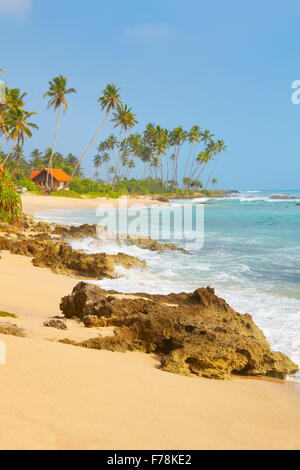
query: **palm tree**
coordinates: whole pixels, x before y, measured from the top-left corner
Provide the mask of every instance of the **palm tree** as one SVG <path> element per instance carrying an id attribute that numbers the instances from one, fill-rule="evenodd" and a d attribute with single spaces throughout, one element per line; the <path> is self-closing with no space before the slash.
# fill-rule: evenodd
<path id="1" fill-rule="evenodd" d="M 65 160 L 66 160 L 67 165 L 71 166 L 72 168 L 73 170 L 78 162 L 78 158 L 74 155 L 71 153 L 69 153 Z M 76 172 L 79 173 L 79 172 L 80 171 Z"/>
<path id="2" fill-rule="evenodd" d="M 216 178 L 212 178 L 211 183 L 212 181 L 212 185 L 214 188 L 214 185 L 218 183 L 218 180 Z"/>
<path id="3" fill-rule="evenodd" d="M 170 137 L 170 144 L 175 147 L 173 163 L 173 172 L 172 179 L 176 181 L 178 181 L 178 165 L 179 159 L 180 149 L 183 143 L 186 139 L 186 133 L 181 126 L 180 126 L 172 130 Z"/>
<path id="4" fill-rule="evenodd" d="M 43 159 L 43 155 L 41 151 L 40 153 L 40 150 L 36 148 L 37 149 L 32 150 L 32 151 L 30 155 L 30 165 L 33 167 L 31 168 L 37 169 L 41 167 Z"/>
<path id="5" fill-rule="evenodd" d="M 121 88 L 116 86 L 116 85 L 112 83 L 107 85 L 103 91 L 103 95 L 98 99 L 98 103 L 100 103 L 102 111 L 106 110 L 105 116 L 88 145 L 84 150 L 79 159 L 78 164 L 75 168 L 72 176 L 74 176 L 76 172 L 77 168 L 81 163 L 84 157 L 87 153 L 95 141 L 102 129 L 109 116 L 110 112 L 114 110 L 121 105 L 121 101 L 119 92 Z"/>
<path id="6" fill-rule="evenodd" d="M 220 155 L 221 153 L 222 152 L 227 150 L 227 148 L 224 141 L 222 140 L 218 140 L 215 144 L 214 142 L 213 149 L 214 155 Z M 218 164 L 219 160 L 218 158 L 217 158 L 214 166 L 210 174 L 206 184 L 205 187 L 206 188 L 214 173 Z"/>
<path id="7" fill-rule="evenodd" d="M 51 81 L 49 81 L 49 87 L 48 91 L 42 96 L 50 98 L 48 102 L 47 108 L 54 108 L 54 111 L 57 111 L 57 121 L 51 153 L 49 160 L 49 165 L 50 171 L 52 168 L 53 158 L 60 126 L 61 112 L 62 107 L 66 114 L 68 107 L 66 96 L 70 94 L 76 93 L 76 89 L 72 88 L 67 89 L 67 78 L 60 75 L 56 77 Z M 53 187 L 53 176 L 51 173 L 51 187 Z M 47 181 L 46 183 L 48 187 L 48 181 L 49 173 L 47 173 Z"/>
<path id="8" fill-rule="evenodd" d="M 160 158 L 156 156 L 154 157 L 153 157 L 151 165 L 154 169 L 155 173 L 155 178 L 157 181 L 158 177 L 158 170 L 160 166 L 161 162 Z"/>
<path id="9" fill-rule="evenodd" d="M 39 127 L 34 123 L 28 121 L 31 116 L 37 114 L 34 112 L 27 112 L 20 109 L 15 109 L 10 112 L 10 115 L 8 120 L 9 126 L 9 131 L 8 138 L 13 141 L 13 147 L 7 155 L 3 163 L 4 165 L 13 152 L 17 145 L 23 147 L 26 137 L 32 138 L 32 133 L 31 129 L 38 129 Z"/>
<path id="10" fill-rule="evenodd" d="M 193 180 L 196 176 L 196 179 L 199 179 L 201 175 L 204 171 L 207 165 L 212 158 L 211 150 L 207 147 L 205 150 L 199 153 L 196 159 L 196 166 L 191 176 Z M 195 176 L 197 172 L 197 171 L 201 171 Z"/>
<path id="11" fill-rule="evenodd" d="M 99 172 L 98 174 L 98 170 L 101 166 L 103 162 L 102 157 L 100 154 L 96 154 L 94 157 L 94 165 L 96 169 L 96 174 L 98 178 Z"/>
<path id="12" fill-rule="evenodd" d="M 0 119 L 0 135 L 5 137 L 0 147 L 0 151 L 6 142 L 7 143 L 9 139 L 9 123 L 11 123 L 11 113 L 14 111 L 22 110 L 25 104 L 24 99 L 27 95 L 27 93 L 21 93 L 20 89 L 16 88 L 10 89 L 6 87 L 5 90 L 5 103 L 2 107 Z"/>
<path id="13" fill-rule="evenodd" d="M 118 155 L 115 172 L 115 178 L 118 178 L 119 174 L 119 168 L 121 160 L 121 151 L 122 137 L 125 132 L 130 129 L 134 127 L 137 123 L 136 118 L 131 109 L 127 105 L 119 104 L 117 107 L 116 111 L 113 115 L 112 121 L 115 122 L 114 128 L 120 127 L 119 145 L 118 150 Z M 125 145 L 125 149 L 123 149 L 123 154 L 126 150 L 126 143 Z"/>
<path id="14" fill-rule="evenodd" d="M 188 140 L 191 145 L 190 151 L 184 170 L 184 177 L 186 176 L 187 170 L 190 164 L 191 157 L 194 149 L 195 144 L 200 142 L 201 136 L 200 126 L 196 125 L 192 127 L 192 129 L 188 132 L 187 136 Z"/>
<path id="15" fill-rule="evenodd" d="M 155 130 L 153 146 L 155 154 L 159 159 L 159 164 L 161 171 L 161 179 L 163 182 L 163 168 L 162 159 L 163 155 L 165 155 L 168 149 L 169 145 L 169 138 L 168 131 L 160 126 L 156 126 Z"/>
<path id="16" fill-rule="evenodd" d="M 108 152 L 105 152 L 103 156 L 102 155 L 102 159 L 103 163 L 105 163 L 106 182 L 108 185 L 109 171 L 109 167 L 108 167 L 110 160 L 110 156 Z"/>

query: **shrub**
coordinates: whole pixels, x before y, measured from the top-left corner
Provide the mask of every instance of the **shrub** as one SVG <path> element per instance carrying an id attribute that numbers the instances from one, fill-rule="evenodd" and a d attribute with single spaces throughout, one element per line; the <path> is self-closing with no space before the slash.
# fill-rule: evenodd
<path id="1" fill-rule="evenodd" d="M 37 194 L 43 194 L 43 189 L 34 183 L 34 182 L 27 178 L 20 178 L 16 180 L 16 185 L 23 187 L 24 187 L 30 192 Z"/>
<path id="2" fill-rule="evenodd" d="M 3 311 L 0 311 L 0 318 L 17 318 L 17 315 Z"/>
<path id="3" fill-rule="evenodd" d="M 81 199 L 81 195 L 76 192 L 69 190 L 60 190 L 58 191 L 54 191 L 50 194 L 53 196 L 59 197 L 63 197 L 74 198 Z"/>
<path id="4" fill-rule="evenodd" d="M 10 175 L 4 171 L 4 169 L 0 167 L 0 220 L 8 223 L 12 223 L 18 219 L 22 212 L 22 206 L 21 199 L 20 195 L 15 192 L 13 180 Z"/>

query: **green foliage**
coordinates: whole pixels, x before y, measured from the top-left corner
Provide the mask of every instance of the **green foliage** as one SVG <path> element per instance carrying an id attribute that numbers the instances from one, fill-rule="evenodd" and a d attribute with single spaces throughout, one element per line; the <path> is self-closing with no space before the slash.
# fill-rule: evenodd
<path id="1" fill-rule="evenodd" d="M 43 194 L 43 190 L 32 181 L 30 179 L 23 177 L 22 177 L 15 180 L 17 186 L 25 187 L 28 191 L 33 193 L 36 194 Z"/>
<path id="2" fill-rule="evenodd" d="M 0 311 L 0 318 L 15 318 L 16 320 L 17 316 L 17 315 L 9 313 L 4 311 Z"/>
<path id="3" fill-rule="evenodd" d="M 93 180 L 86 178 L 82 179 L 78 178 L 74 178 L 74 181 L 69 185 L 70 189 L 71 190 L 76 192 L 80 194 L 83 194 L 97 192 L 102 192 L 102 185 L 93 181 Z"/>
<path id="4" fill-rule="evenodd" d="M 11 223 L 18 219 L 22 212 L 22 205 L 20 195 L 15 192 L 14 188 L 14 184 L 12 179 L 9 174 L 4 172 L 0 166 L 0 220 L 4 222 Z"/>
<path id="5" fill-rule="evenodd" d="M 70 198 L 81 199 L 81 195 L 74 191 L 70 190 L 60 190 L 58 191 L 54 191 L 50 194 L 53 196 L 60 197 L 66 197 Z"/>

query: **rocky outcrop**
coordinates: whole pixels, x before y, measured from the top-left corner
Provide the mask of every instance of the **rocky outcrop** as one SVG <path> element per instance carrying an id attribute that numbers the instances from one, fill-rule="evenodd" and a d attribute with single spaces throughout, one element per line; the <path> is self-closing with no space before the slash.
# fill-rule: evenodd
<path id="1" fill-rule="evenodd" d="M 92 279 L 116 278 L 115 267 L 120 266 L 127 268 L 137 267 L 142 268 L 146 268 L 146 263 L 138 258 L 122 253 L 115 255 L 108 255 L 104 253 L 90 254 L 85 253 L 79 250 L 73 250 L 70 245 L 64 242 L 49 241 L 45 240 L 43 241 L 32 238 L 19 240 L 14 238 L 0 237 L 0 250 L 7 250 L 14 254 L 25 255 L 33 258 L 32 262 L 34 266 L 50 268 L 55 273 L 84 277 Z"/>
<path id="2" fill-rule="evenodd" d="M 65 239 L 71 239 L 92 238 L 97 239 L 102 237 L 104 242 L 108 234 L 107 230 L 103 227 L 94 225 L 85 224 L 77 227 L 72 226 L 67 228 L 68 227 L 60 227 L 59 230 Z M 160 252 L 161 253 L 165 251 L 177 251 L 185 253 L 189 253 L 182 248 L 178 247 L 172 243 L 161 243 L 148 237 L 139 236 L 135 235 L 129 235 L 121 237 L 125 244 L 130 245 L 134 245 L 147 250 Z"/>
<path id="3" fill-rule="evenodd" d="M 13 233 L 16 237 L 24 239 L 31 238 L 42 241 L 51 241 L 49 240 L 64 241 L 67 243 L 72 240 L 76 240 L 84 238 L 91 238 L 98 239 L 104 242 L 108 239 L 115 239 L 114 234 L 108 232 L 106 228 L 98 225 L 93 225 L 85 224 L 78 226 L 69 226 L 58 224 L 43 222 L 37 222 L 32 218 L 28 216 L 24 216 L 19 222 L 18 226 L 12 228 L 11 226 L 3 225 L 2 229 L 0 225 L 0 232 Z M 136 235 L 122 235 L 120 238 L 126 245 L 134 245 L 147 250 L 160 252 L 161 253 L 165 251 L 178 251 L 184 253 L 188 253 L 185 249 L 178 247 L 172 243 L 161 243 L 148 237 Z"/>
<path id="4" fill-rule="evenodd" d="M 20 328 L 16 325 L 8 322 L 0 322 L 0 334 L 7 335 L 15 336 L 20 337 L 25 337 L 26 335 L 24 329 Z"/>
<path id="5" fill-rule="evenodd" d="M 279 195 L 273 195 L 269 198 L 275 200 L 295 200 L 298 198 L 294 197 L 290 197 L 289 195 L 285 195 L 281 194 L 283 195 L 277 194 Z"/>
<path id="6" fill-rule="evenodd" d="M 254 323 L 251 316 L 247 314 L 243 315 L 236 312 L 222 299 L 216 296 L 212 288 L 201 288 L 190 294 L 172 294 L 164 296 L 158 295 L 136 294 L 132 296 L 120 296 L 116 292 L 103 290 L 93 285 L 81 282 L 74 289 L 71 295 L 64 297 L 61 302 L 61 309 L 66 318 L 78 317 L 88 326 L 116 326 L 114 337 L 99 337 L 76 344 L 83 347 L 116 351 L 140 351 L 161 354 L 161 367 L 166 371 L 187 375 L 195 375 L 222 380 L 233 374 L 248 375 L 263 375 L 272 377 L 283 378 L 296 372 L 298 367 L 283 353 L 272 351 L 263 333 Z"/>
<path id="7" fill-rule="evenodd" d="M 146 250 L 155 251 L 161 253 L 167 251 L 178 251 L 183 253 L 188 254 L 188 251 L 184 249 L 179 247 L 172 243 L 161 243 L 148 237 L 128 236 L 125 242 L 128 245 L 134 245 Z"/>
<path id="8" fill-rule="evenodd" d="M 67 330 L 67 326 L 65 322 L 61 320 L 57 319 L 54 319 L 44 322 L 43 326 L 46 327 L 53 328 L 61 330 Z"/>

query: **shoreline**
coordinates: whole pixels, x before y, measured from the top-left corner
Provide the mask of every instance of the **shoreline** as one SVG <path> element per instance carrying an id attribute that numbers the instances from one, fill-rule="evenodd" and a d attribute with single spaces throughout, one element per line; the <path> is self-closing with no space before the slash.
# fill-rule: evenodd
<path id="1" fill-rule="evenodd" d="M 2 304 L 20 317 L 12 322 L 25 328 L 30 336 L 25 338 L 0 335 L 0 340 L 7 344 L 7 366 L 1 366 L 0 437 L 0 449 L 139 449 L 300 449 L 300 391 L 298 386 L 289 382 L 258 378 L 238 377 L 223 381 L 181 376 L 159 370 L 156 356 L 135 352 L 121 353 L 78 348 L 56 342 L 63 337 L 83 338 L 91 334 L 90 330 L 70 322 L 66 332 L 43 327 L 43 320 L 59 314 L 58 303 L 63 293 L 68 293 L 77 281 L 52 273 L 46 269 L 33 267 L 29 259 L 22 256 L 5 253 L 1 261 L 0 281 L 7 280 L 2 295 Z M 37 281 L 40 287 L 40 297 L 35 296 Z M 189 395 L 189 400 L 182 399 Z"/>
<path id="2" fill-rule="evenodd" d="M 0 411 L 2 418 L 0 425 L 0 449 L 7 449 L 147 449 L 300 449 L 300 386 L 296 383 L 264 378 L 236 377 L 223 381 L 177 375 L 160 370 L 157 358 L 153 355 L 136 352 L 121 353 L 78 348 L 56 342 L 66 337 L 72 340 L 81 341 L 95 336 L 95 330 L 86 328 L 72 320 L 67 320 L 67 331 L 44 327 L 43 322 L 57 316 L 63 317 L 58 307 L 62 297 L 71 293 L 78 280 L 51 272 L 48 268 L 33 267 L 30 258 L 2 251 L 0 262 L 0 282 L 2 289 L 0 309 L 19 315 L 17 319 L 0 319 L 0 323 L 6 321 L 13 323 L 26 330 L 27 338 L 0 335 L 0 340 L 7 344 L 7 365 L 0 366 L 1 382 L 1 392 Z M 27 211 L 33 210 L 40 201 L 25 201 Z M 111 335 L 114 328 L 99 328 L 99 333 Z M 189 396 L 189 400 L 182 400 L 184 396 Z M 51 203 L 53 198 L 46 198 Z"/>
<path id="3" fill-rule="evenodd" d="M 113 208 L 118 207 L 120 201 L 126 201 L 129 207 L 137 205 L 145 207 L 156 206 L 163 206 L 167 204 L 151 198 L 151 196 L 131 197 L 126 196 L 118 199 L 108 198 L 105 197 L 97 199 L 78 199 L 62 197 L 48 196 L 42 196 L 30 194 L 24 194 L 22 197 L 23 212 L 29 216 L 39 212 L 44 212 L 50 210 L 55 210 L 59 209 L 64 210 L 89 210 L 96 209 L 99 207 L 104 207 L 108 204 Z"/>

